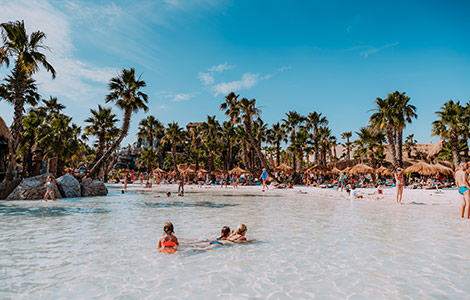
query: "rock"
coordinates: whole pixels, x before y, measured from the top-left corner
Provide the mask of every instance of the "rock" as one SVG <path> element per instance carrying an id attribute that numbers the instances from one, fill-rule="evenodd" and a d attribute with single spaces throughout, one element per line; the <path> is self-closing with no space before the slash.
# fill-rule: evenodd
<path id="1" fill-rule="evenodd" d="M 82 197 L 97 196 L 106 196 L 108 193 L 108 191 L 105 185 L 105 184 L 100 181 L 96 180 L 93 180 L 89 178 L 84 178 L 86 179 L 83 179 L 80 185 L 81 185 L 81 193 Z"/>
<path id="2" fill-rule="evenodd" d="M 6 198 L 19 184 L 21 181 L 21 179 L 17 179 L 13 180 L 9 180 L 4 182 L 0 182 L 0 200 L 2 200 Z"/>
<path id="3" fill-rule="evenodd" d="M 52 174 L 46 174 L 36 176 L 23 179 L 19 185 L 7 196 L 6 200 L 36 200 L 43 199 L 46 189 L 44 186 L 46 182 L 48 175 L 54 178 Z M 55 198 L 63 198 L 56 184 L 54 184 L 54 192 Z"/>
<path id="4" fill-rule="evenodd" d="M 63 197 L 68 198 L 70 198 L 81 197 L 81 187 L 79 182 L 76 178 L 69 174 L 66 174 L 56 180 L 57 185 Z"/>

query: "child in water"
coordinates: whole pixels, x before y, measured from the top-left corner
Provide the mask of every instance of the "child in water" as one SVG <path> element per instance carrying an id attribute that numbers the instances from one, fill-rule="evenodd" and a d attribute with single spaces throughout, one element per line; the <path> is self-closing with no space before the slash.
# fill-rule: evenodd
<path id="1" fill-rule="evenodd" d="M 239 224 L 236 230 L 227 240 L 233 242 L 243 242 L 247 241 L 245 235 L 247 231 L 247 226 L 244 224 Z"/>
<path id="2" fill-rule="evenodd" d="M 232 233 L 229 226 L 223 226 L 221 230 L 221 234 L 217 237 L 216 238 L 214 241 L 210 241 L 210 244 L 215 245 L 223 245 L 223 243 L 219 241 L 225 240 L 229 239 L 228 238 Z"/>
<path id="3" fill-rule="evenodd" d="M 174 231 L 174 227 L 172 223 L 170 222 L 166 222 L 163 227 L 164 235 L 159 239 L 158 246 L 159 250 L 163 252 L 172 253 L 176 251 L 177 246 L 179 246 L 179 243 L 177 237 L 173 235 Z"/>

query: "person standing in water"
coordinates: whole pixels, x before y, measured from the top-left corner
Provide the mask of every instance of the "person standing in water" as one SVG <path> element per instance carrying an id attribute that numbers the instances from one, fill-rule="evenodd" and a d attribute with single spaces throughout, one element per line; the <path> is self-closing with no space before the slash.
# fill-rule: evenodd
<path id="1" fill-rule="evenodd" d="M 46 182 L 44 186 L 46 188 L 46 192 L 43 200 L 47 202 L 47 198 L 50 198 L 52 201 L 56 201 L 54 194 L 54 184 L 51 177 L 52 176 L 48 176 L 46 180 Z"/>
<path id="2" fill-rule="evenodd" d="M 263 191 L 262 189 L 263 193 L 265 191 L 265 187 L 266 189 L 268 188 L 266 183 L 267 181 L 268 174 L 265 168 L 263 168 L 263 172 L 262 172 L 261 176 L 263 188 Z"/>
<path id="3" fill-rule="evenodd" d="M 465 212 L 466 210 L 467 212 L 467 219 L 469 219 L 470 217 L 470 186 L 467 175 L 468 165 L 467 163 L 461 163 L 458 169 L 455 173 L 455 182 L 457 186 L 459 194 L 462 195 L 462 201 L 463 199 L 461 210 L 461 217 L 464 218 Z"/>
<path id="4" fill-rule="evenodd" d="M 398 168 L 395 173 L 394 175 L 396 182 L 396 188 L 397 192 L 396 197 L 397 204 L 402 204 L 402 196 L 405 183 L 403 172 L 403 169 L 399 168 Z"/>

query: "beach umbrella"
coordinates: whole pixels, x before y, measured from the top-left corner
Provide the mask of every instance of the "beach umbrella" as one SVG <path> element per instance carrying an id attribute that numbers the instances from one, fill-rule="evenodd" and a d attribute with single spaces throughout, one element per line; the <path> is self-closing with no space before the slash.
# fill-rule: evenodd
<path id="1" fill-rule="evenodd" d="M 374 169 L 364 164 L 359 164 L 350 169 L 349 174 L 355 175 L 362 174 L 372 174 L 374 173 Z"/>
<path id="2" fill-rule="evenodd" d="M 227 172 L 223 170 L 219 169 L 217 169 L 213 170 L 212 172 L 209 172 L 213 175 L 223 175 L 227 174 Z"/>
<path id="3" fill-rule="evenodd" d="M 331 174 L 338 175 L 344 171 L 339 170 L 338 168 L 334 167 L 330 172 Z"/>
<path id="4" fill-rule="evenodd" d="M 349 174 L 349 172 L 351 168 L 349 167 L 347 167 L 341 170 L 341 171 L 345 173 L 345 174 Z"/>
<path id="5" fill-rule="evenodd" d="M 185 164 L 178 164 L 177 167 L 178 171 L 181 172 L 182 172 L 188 168 L 189 167 Z"/>
<path id="6" fill-rule="evenodd" d="M 199 172 L 202 173 L 210 173 L 208 171 L 202 168 L 201 167 L 198 171 L 199 174 Z"/>
<path id="7" fill-rule="evenodd" d="M 453 175 L 454 173 L 454 171 L 450 168 L 438 163 L 436 164 L 431 165 L 434 169 L 436 174 L 438 173 L 444 175 Z"/>
<path id="8" fill-rule="evenodd" d="M 295 173 L 295 169 L 283 163 L 275 168 L 274 169 L 273 171 L 277 173 L 282 172 L 286 173 L 287 174 Z"/>
<path id="9" fill-rule="evenodd" d="M 408 167 L 404 170 L 404 173 L 418 173 L 422 175 L 432 175 L 437 173 L 436 169 L 431 165 L 425 162 L 421 161 L 419 162 L 414 164 Z"/>
<path id="10" fill-rule="evenodd" d="M 157 168 L 153 170 L 153 173 L 165 173 L 165 171 L 157 167 Z"/>
<path id="11" fill-rule="evenodd" d="M 244 174 L 252 174 L 248 171 L 240 168 L 241 167 L 237 167 L 235 168 L 234 168 L 227 173 L 231 174 L 235 174 L 239 175 Z"/>
<path id="12" fill-rule="evenodd" d="M 305 173 L 314 174 L 322 172 L 326 172 L 329 171 L 328 167 L 326 166 L 320 165 L 316 165 L 306 170 Z"/>

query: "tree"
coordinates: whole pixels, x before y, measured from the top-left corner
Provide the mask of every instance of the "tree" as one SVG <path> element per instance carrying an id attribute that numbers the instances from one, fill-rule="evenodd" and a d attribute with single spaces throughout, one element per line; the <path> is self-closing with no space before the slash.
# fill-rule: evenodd
<path id="1" fill-rule="evenodd" d="M 346 148 L 347 152 L 346 156 L 347 160 L 350 160 L 351 158 L 350 154 L 351 152 L 351 148 L 352 142 L 351 144 L 350 139 L 352 136 L 352 132 L 350 131 L 346 131 L 341 134 L 341 138 L 344 139 L 346 139 L 346 143 L 344 143 L 344 145 Z"/>
<path id="2" fill-rule="evenodd" d="M 178 173 L 179 173 L 177 165 L 176 150 L 177 147 L 183 144 L 183 143 L 186 139 L 186 134 L 181 127 L 180 128 L 177 122 L 171 122 L 173 123 L 169 123 L 162 140 L 163 143 L 171 146 L 171 155 L 172 157 L 174 170 Z"/>
<path id="3" fill-rule="evenodd" d="M 412 158 L 411 153 L 412 155 L 412 151 L 416 151 L 416 146 L 417 142 L 414 138 L 414 134 L 411 134 L 406 137 L 404 145 L 404 148 L 407 153 L 408 160 Z"/>
<path id="4" fill-rule="evenodd" d="M 148 111 L 146 104 L 148 101 L 148 96 L 139 90 L 147 85 L 145 81 L 141 80 L 141 77 L 136 78 L 134 68 L 129 69 L 123 69 L 119 75 L 111 79 L 108 86 L 111 92 L 106 96 L 106 103 L 114 101 L 118 107 L 124 111 L 124 116 L 122 126 L 118 137 L 113 144 L 94 165 L 90 171 L 90 177 L 95 177 L 101 166 L 106 160 L 120 145 L 122 141 L 128 133 L 131 117 L 133 112 L 137 112 L 141 110 Z"/>
<path id="5" fill-rule="evenodd" d="M 230 119 L 232 125 L 233 125 L 237 124 L 240 120 L 239 121 L 240 110 L 238 104 L 238 99 L 239 95 L 237 95 L 233 92 L 231 92 L 226 96 L 225 97 L 225 101 L 221 104 L 219 108 L 221 111 L 225 111 L 225 115 Z"/>
<path id="6" fill-rule="evenodd" d="M 105 150 L 106 141 L 110 139 L 112 135 L 116 137 L 118 130 L 115 125 L 118 120 L 115 114 L 113 114 L 111 108 L 105 108 L 98 104 L 98 110 L 90 109 L 92 116 L 84 120 L 84 122 L 89 123 L 84 129 L 86 135 L 93 135 L 97 137 L 98 141 L 96 155 L 95 160 L 98 160 L 103 154 Z"/>
<path id="7" fill-rule="evenodd" d="M 231 122 L 226 121 L 222 123 L 221 132 L 221 136 L 222 140 L 225 144 L 226 153 L 224 166 L 225 170 L 227 170 L 232 169 L 233 163 L 233 143 L 232 141 L 234 137 L 235 133 L 234 127 L 232 126 Z"/>
<path id="8" fill-rule="evenodd" d="M 292 144 L 294 141 L 297 130 L 303 128 L 303 125 L 306 120 L 306 118 L 302 116 L 298 113 L 295 111 L 288 111 L 290 112 L 286 113 L 287 118 L 286 119 L 282 119 L 283 125 L 283 126 L 288 133 L 289 131 L 289 138 Z M 296 171 L 298 167 L 296 161 L 296 157 L 297 153 L 295 152 L 297 148 L 298 147 L 289 147 L 290 151 L 294 151 L 292 156 L 293 160 L 293 167 Z"/>
<path id="9" fill-rule="evenodd" d="M 462 106 L 459 101 L 455 102 L 450 100 L 442 106 L 440 111 L 436 112 L 436 114 L 440 119 L 433 122 L 432 133 L 433 136 L 439 136 L 443 139 L 450 142 L 454 165 L 456 168 L 461 162 L 459 139 L 462 135 L 467 134 L 470 118 L 470 114 L 468 106 L 466 107 Z"/>
<path id="10" fill-rule="evenodd" d="M 322 113 L 312 112 L 307 115 L 307 119 L 306 124 L 307 129 L 313 131 L 314 149 L 314 157 L 315 163 L 319 163 L 319 137 L 320 139 L 319 128 L 321 126 L 326 126 L 328 125 L 328 121 L 326 117 L 322 116 Z"/>
<path id="11" fill-rule="evenodd" d="M 385 141 L 385 136 L 382 131 L 377 131 L 370 127 L 361 127 L 360 131 L 356 132 L 358 139 L 354 142 L 357 146 L 356 155 L 360 157 L 367 157 L 368 160 L 371 167 L 376 168 L 376 152 L 382 150 L 383 146 L 383 142 Z"/>
<path id="12" fill-rule="evenodd" d="M 286 132 L 283 126 L 278 122 L 278 123 L 272 125 L 272 127 L 268 130 L 267 134 L 268 138 L 268 142 L 275 146 L 276 148 L 276 165 L 280 165 L 280 144 L 281 142 L 286 140 Z"/>
<path id="13" fill-rule="evenodd" d="M 409 104 L 410 98 L 405 95 L 405 92 L 401 93 L 396 91 L 392 94 L 395 99 L 398 112 L 398 121 L 399 119 L 398 127 L 396 128 L 397 134 L 396 136 L 397 140 L 397 148 L 398 164 L 400 168 L 403 168 L 403 161 L 402 148 L 403 140 L 402 135 L 403 137 L 403 131 L 407 124 L 411 123 L 413 119 L 417 119 L 416 108 L 414 105 Z"/>
<path id="14" fill-rule="evenodd" d="M 145 148 L 142 152 L 140 157 L 136 160 L 136 166 L 140 168 L 145 167 L 146 168 L 148 173 L 152 172 L 153 168 L 153 167 L 156 163 L 157 157 L 153 150 L 153 147 L 150 146 Z"/>
<path id="15" fill-rule="evenodd" d="M 12 91 L 10 101 L 14 106 L 14 114 L 13 123 L 10 129 L 12 138 L 9 148 L 9 162 L 6 174 L 6 179 L 10 179 L 16 166 L 16 154 L 18 150 L 19 140 L 22 129 L 22 122 L 24 110 L 24 104 L 28 101 L 26 97 L 28 88 L 31 84 L 31 76 L 39 70 L 40 66 L 52 74 L 52 78 L 55 78 L 56 74 L 55 70 L 41 51 L 44 49 L 48 49 L 43 43 L 46 36 L 44 32 L 36 31 L 32 33 L 28 36 L 24 25 L 24 21 L 17 21 L 0 24 L 0 29 L 2 33 L 3 46 L 1 46 L 1 63 L 8 63 L 11 56 L 15 61 L 10 82 Z"/>
<path id="16" fill-rule="evenodd" d="M 207 166 L 209 171 L 214 170 L 214 157 L 216 153 L 218 146 L 218 138 L 220 135 L 220 126 L 219 122 L 215 119 L 215 115 L 213 116 L 207 116 L 207 120 L 200 125 L 201 131 L 201 135 L 204 140 L 204 147 L 207 152 L 208 156 L 208 164 Z"/>
<path id="17" fill-rule="evenodd" d="M 141 120 L 139 124 L 139 128 L 138 137 L 146 140 L 147 144 L 148 147 L 152 147 L 153 150 L 154 139 L 156 138 L 163 132 L 164 128 L 163 124 L 157 119 L 153 116 L 151 115 L 146 118 Z"/>

